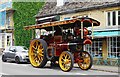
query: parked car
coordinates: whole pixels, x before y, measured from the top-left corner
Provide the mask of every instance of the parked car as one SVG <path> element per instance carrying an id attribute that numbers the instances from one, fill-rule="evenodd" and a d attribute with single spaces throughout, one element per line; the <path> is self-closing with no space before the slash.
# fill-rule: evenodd
<path id="1" fill-rule="evenodd" d="M 2 61 L 5 62 L 8 60 L 15 61 L 16 63 L 25 62 L 29 62 L 28 52 L 28 48 L 27 48 L 24 46 L 9 46 L 11 47 L 6 47 L 4 51 L 3 52 L 2 57 Z"/>

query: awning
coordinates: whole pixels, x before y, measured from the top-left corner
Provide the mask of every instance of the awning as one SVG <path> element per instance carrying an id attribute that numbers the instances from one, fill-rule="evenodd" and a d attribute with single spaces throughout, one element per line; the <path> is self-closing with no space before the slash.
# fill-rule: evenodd
<path id="1" fill-rule="evenodd" d="M 101 31 L 103 32 L 95 32 L 93 33 L 94 37 L 107 37 L 116 36 L 120 36 L 120 31 L 103 31 L 105 32 Z"/>

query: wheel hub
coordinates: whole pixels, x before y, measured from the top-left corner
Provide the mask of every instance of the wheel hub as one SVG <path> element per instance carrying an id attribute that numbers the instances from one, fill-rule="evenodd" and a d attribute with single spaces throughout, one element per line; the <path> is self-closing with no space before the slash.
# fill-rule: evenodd
<path id="1" fill-rule="evenodd" d="M 65 64 L 69 64 L 70 62 L 70 60 L 66 59 L 64 61 Z"/>

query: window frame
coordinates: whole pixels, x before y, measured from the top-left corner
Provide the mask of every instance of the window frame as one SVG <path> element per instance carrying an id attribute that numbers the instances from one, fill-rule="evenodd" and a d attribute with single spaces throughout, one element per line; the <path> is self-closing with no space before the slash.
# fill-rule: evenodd
<path id="1" fill-rule="evenodd" d="M 118 12 L 119 11 L 120 11 L 120 10 L 119 10 L 116 11 L 107 11 L 106 14 L 106 26 L 109 27 L 119 26 L 120 24 L 118 22 L 118 18 L 119 15 L 120 16 L 119 14 L 118 16 Z M 115 12 L 115 25 L 113 25 L 113 12 Z M 108 17 L 108 13 L 110 13 L 110 18 L 109 16 L 110 20 L 110 26 L 109 24 Z"/>
<path id="2" fill-rule="evenodd" d="M 88 45 L 88 44 L 84 46 L 84 50 L 89 52 L 94 58 L 102 58 L 102 52 L 103 54 L 102 50 L 102 46 L 103 42 L 101 39 L 97 38 L 97 40 L 94 40 L 92 45 Z M 100 45 L 101 42 L 101 46 Z M 101 51 L 100 49 L 101 48 Z M 98 50 L 97 51 L 97 49 L 98 49 Z"/>
<path id="3" fill-rule="evenodd" d="M 107 39 L 107 48 L 108 54 L 108 58 L 118 58 L 120 57 L 116 54 L 119 54 L 117 47 L 118 49 L 118 43 L 117 45 L 118 41 L 118 38 L 120 38 L 120 37 L 109 37 Z M 115 47 L 114 45 L 115 42 Z M 114 50 L 115 48 L 115 52 Z M 114 41 L 114 39 L 115 39 L 115 40 Z"/>

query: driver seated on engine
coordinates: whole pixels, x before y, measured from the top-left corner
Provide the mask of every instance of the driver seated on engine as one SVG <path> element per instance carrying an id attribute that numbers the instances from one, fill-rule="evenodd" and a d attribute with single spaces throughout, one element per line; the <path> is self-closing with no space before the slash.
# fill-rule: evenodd
<path id="1" fill-rule="evenodd" d="M 71 30 L 68 30 L 67 35 L 68 41 L 70 41 L 74 39 L 73 34 L 69 31 Z"/>

